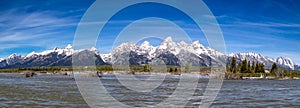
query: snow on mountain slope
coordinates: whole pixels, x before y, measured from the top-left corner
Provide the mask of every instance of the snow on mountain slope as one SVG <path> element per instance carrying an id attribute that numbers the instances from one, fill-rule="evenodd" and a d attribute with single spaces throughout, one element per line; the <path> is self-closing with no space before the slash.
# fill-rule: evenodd
<path id="1" fill-rule="evenodd" d="M 87 50 L 82 49 L 78 50 L 74 50 L 70 44 L 69 44 L 64 48 L 60 48 L 56 47 L 51 50 L 47 50 L 40 52 L 32 52 L 28 54 L 25 56 L 23 56 L 15 54 L 10 55 L 9 57 L 5 59 L 0 61 L 0 68 L 6 68 L 25 67 L 45 66 L 53 66 L 51 65 L 60 66 L 68 66 L 72 65 L 72 55 L 81 54 L 82 56 L 80 57 L 92 55 L 91 56 L 91 57 L 96 56 L 93 58 L 97 58 L 96 62 L 99 64 L 104 64 L 100 56 L 100 54 L 98 50 L 94 47 L 91 48 Z"/>
<path id="2" fill-rule="evenodd" d="M 255 53 L 251 52 L 247 52 L 249 53 L 243 53 L 231 54 L 227 55 L 230 57 L 234 57 L 239 60 L 243 60 L 246 59 L 252 61 L 256 61 L 261 63 L 270 62 L 276 62 L 272 59 L 267 57 L 260 54 Z"/>
<path id="3" fill-rule="evenodd" d="M 30 58 L 34 57 L 39 56 L 47 55 L 51 53 L 56 52 L 60 55 L 61 54 L 63 54 L 67 56 L 72 55 L 74 51 L 75 50 L 71 48 L 73 47 L 69 44 L 63 49 L 56 47 L 55 48 L 51 50 L 47 50 L 42 52 L 36 53 L 38 52 L 32 52 L 25 56 L 25 58 Z"/>
<path id="4" fill-rule="evenodd" d="M 157 53 L 156 54 L 161 52 L 168 51 L 175 55 L 177 55 L 182 51 L 186 52 L 195 53 L 193 54 L 200 56 L 198 55 L 204 54 L 210 56 L 216 56 L 225 55 L 215 50 L 208 47 L 203 46 L 199 41 L 195 41 L 191 44 L 187 44 L 186 42 L 182 41 L 178 43 L 175 43 L 172 39 L 171 37 L 167 37 L 161 44 L 162 45 L 157 46 L 155 53 Z"/>
<path id="5" fill-rule="evenodd" d="M 147 56 L 149 59 L 155 56 L 154 51 L 155 53 L 156 47 L 152 46 L 148 41 L 144 41 L 139 47 L 137 51 L 138 54 L 142 55 L 143 54 L 147 55 Z"/>
<path id="6" fill-rule="evenodd" d="M 22 59 L 22 56 L 20 55 L 18 55 L 14 53 L 15 54 L 13 54 L 9 56 L 8 57 L 6 60 L 6 61 L 8 65 L 11 64 L 12 64 Z"/>
<path id="7" fill-rule="evenodd" d="M 204 54 L 209 54 L 207 47 L 206 49 L 202 44 L 201 45 L 199 41 L 194 41 L 190 46 L 189 48 L 193 50 L 191 51 L 195 51 L 193 52 L 197 54 L 197 55 Z"/>
<path id="8" fill-rule="evenodd" d="M 227 61 L 228 63 L 231 62 L 232 57 L 235 57 L 237 61 L 237 62 L 241 62 L 243 60 L 247 59 L 248 61 L 255 62 L 263 63 L 266 66 L 264 67 L 270 68 L 275 61 L 272 59 L 267 57 L 260 54 L 255 53 L 251 52 L 246 52 L 248 53 L 240 53 L 234 54 L 230 54 L 226 55 L 228 56 L 228 61 Z"/>
<path id="9" fill-rule="evenodd" d="M 295 66 L 295 65 L 291 59 L 286 57 L 279 57 L 276 59 L 276 63 L 282 66 L 284 66 L 284 68 L 290 68 L 292 70 L 294 70 Z"/>
<path id="10" fill-rule="evenodd" d="M 112 56 L 111 58 L 111 53 L 104 53 L 100 54 L 101 57 L 105 62 L 110 63 Z"/>
<path id="11" fill-rule="evenodd" d="M 115 48 L 112 52 L 113 53 L 130 52 L 128 51 L 137 51 L 138 47 L 135 43 L 131 42 L 126 42 L 124 43 L 123 43 Z"/>
<path id="12" fill-rule="evenodd" d="M 197 41 L 193 42 L 192 44 L 188 44 L 183 41 L 182 41 L 178 43 L 174 42 L 172 38 L 171 37 L 167 37 L 160 45 L 155 47 L 153 46 L 147 41 L 144 42 L 139 46 L 134 43 L 124 43 L 117 47 L 112 51 L 112 56 L 106 55 L 102 55 L 108 62 L 115 63 L 114 61 L 108 61 L 110 60 L 114 60 L 111 58 L 113 58 L 117 60 L 117 62 L 123 61 L 127 61 L 123 58 L 128 58 L 130 54 L 133 57 L 130 59 L 137 58 L 141 58 L 137 60 L 141 62 L 142 63 L 147 63 L 147 61 L 150 61 L 157 58 L 162 59 L 166 62 L 171 63 L 170 65 L 174 65 L 183 64 L 186 62 L 192 62 L 192 64 L 197 65 L 203 65 L 208 66 L 213 59 L 223 54 L 217 51 L 207 47 L 205 47 Z M 144 59 L 148 57 L 148 60 Z M 186 56 L 189 55 L 191 56 Z M 175 59 L 177 60 L 172 60 Z M 206 63 L 201 63 L 204 62 Z"/>
<path id="13" fill-rule="evenodd" d="M 180 46 L 179 48 L 175 42 L 174 43 L 171 37 L 167 37 L 156 49 L 155 53 L 158 54 L 160 54 L 164 52 L 164 51 L 168 51 L 175 55 L 177 55 L 179 53 L 180 49 Z"/>

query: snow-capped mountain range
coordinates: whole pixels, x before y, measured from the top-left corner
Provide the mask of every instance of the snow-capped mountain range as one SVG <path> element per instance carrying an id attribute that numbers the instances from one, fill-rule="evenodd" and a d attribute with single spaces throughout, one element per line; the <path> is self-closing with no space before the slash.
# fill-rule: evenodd
<path id="1" fill-rule="evenodd" d="M 295 64 L 291 59 L 284 57 L 279 57 L 276 59 L 271 58 L 255 53 L 247 53 L 227 54 L 223 54 L 211 48 L 204 46 L 198 41 L 194 41 L 193 43 L 189 44 L 182 41 L 177 43 L 173 41 L 171 37 L 167 37 L 160 45 L 156 46 L 152 46 L 148 41 L 144 41 L 141 45 L 129 42 L 127 43 L 123 43 L 117 47 L 110 53 L 100 53 L 95 47 L 88 49 L 74 50 L 70 44 L 63 48 L 55 48 L 51 50 L 47 50 L 42 52 L 34 52 L 30 53 L 25 56 L 14 54 L 11 55 L 5 59 L 0 59 L 0 68 L 11 68 L 28 67 L 51 66 L 72 66 L 72 57 L 78 57 L 82 58 L 82 61 L 84 57 L 91 58 L 91 56 L 97 65 L 120 64 L 124 64 L 139 65 L 151 63 L 154 64 L 179 65 L 184 65 L 188 63 L 195 66 L 211 66 L 218 63 L 222 58 L 228 65 L 234 56 L 237 60 L 239 62 L 245 59 L 249 60 L 252 62 L 259 62 L 265 64 L 265 68 L 270 68 L 273 63 L 277 63 L 280 67 L 292 70 L 300 70 L 300 66 Z"/>
<path id="2" fill-rule="evenodd" d="M 159 46 L 153 46 L 147 41 L 145 41 L 140 45 L 139 46 L 134 43 L 128 42 L 130 43 L 124 43 L 114 49 L 110 54 L 111 55 L 105 54 L 101 54 L 101 56 L 104 60 L 111 64 L 140 64 L 155 63 L 160 64 L 162 61 L 164 64 L 171 65 L 183 65 L 187 63 L 188 62 L 192 64 L 192 65 L 211 66 L 212 63 L 216 62 L 216 57 L 220 57 L 225 55 L 223 54 L 210 48 L 204 46 L 197 41 L 193 42 L 192 44 L 188 44 L 182 41 L 178 43 L 174 42 L 171 37 L 167 37 Z"/>
<path id="3" fill-rule="evenodd" d="M 89 49 L 85 50 L 81 49 L 82 50 L 74 50 L 70 44 L 63 48 L 57 48 L 57 47 L 51 50 L 47 50 L 42 52 L 32 52 L 28 54 L 25 56 L 14 54 L 11 55 L 5 59 L 0 59 L 0 68 L 14 68 L 31 67 L 50 66 L 72 66 L 72 58 L 73 56 L 82 58 L 86 58 L 88 56 L 92 56 L 92 58 L 95 58 L 96 64 L 99 65 L 106 65 L 106 63 L 101 59 L 100 54 L 97 49 L 93 47 Z M 76 56 L 79 55 L 81 56 Z"/>

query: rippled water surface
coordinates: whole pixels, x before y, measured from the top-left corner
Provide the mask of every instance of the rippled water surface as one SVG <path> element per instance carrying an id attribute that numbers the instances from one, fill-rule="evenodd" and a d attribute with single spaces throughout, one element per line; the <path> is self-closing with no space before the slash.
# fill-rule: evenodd
<path id="1" fill-rule="evenodd" d="M 21 74 L 0 74 L 0 107 L 73 107 L 88 107 L 81 96 L 78 90 L 74 79 L 72 76 L 54 75 L 40 75 L 30 78 L 26 78 Z M 212 107 L 300 107 L 300 84 L 299 80 L 225 80 L 218 96 L 211 106 Z M 175 76 L 166 76 L 166 78 L 160 86 L 148 93 L 142 92 L 137 92 L 129 89 L 121 85 L 116 79 L 115 75 L 104 75 L 101 80 L 106 88 L 115 99 L 127 105 L 132 106 L 146 107 L 147 106 L 154 106 L 166 99 L 173 93 L 177 86 L 179 77 Z M 201 100 L 200 96 L 203 95 L 207 81 L 204 79 L 199 80 L 197 89 L 193 96 L 185 106 L 195 107 L 199 104 Z M 137 78 L 143 79 L 143 77 L 148 78 L 138 74 Z"/>
<path id="2" fill-rule="evenodd" d="M 39 106 L 44 107 L 48 106 L 55 107 L 88 107 L 82 98 L 78 90 L 75 82 L 72 78 L 68 76 L 48 75 L 41 75 L 30 78 L 25 78 L 25 76 L 20 74 L 0 74 L 0 106 L 3 107 L 32 107 Z"/>
<path id="3" fill-rule="evenodd" d="M 223 84 L 223 86 L 212 106 L 213 107 L 294 107 L 299 108 L 300 106 L 300 80 L 225 80 Z"/>

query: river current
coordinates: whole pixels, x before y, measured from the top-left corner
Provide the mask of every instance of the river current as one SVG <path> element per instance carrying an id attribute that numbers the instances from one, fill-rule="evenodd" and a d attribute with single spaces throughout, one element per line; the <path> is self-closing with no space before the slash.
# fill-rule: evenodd
<path id="1" fill-rule="evenodd" d="M 75 107 L 81 108 L 85 107 L 89 107 L 82 97 L 77 87 L 75 80 L 73 76 L 55 75 L 39 75 L 29 78 L 25 78 L 25 76 L 21 74 L 0 74 L 0 107 Z M 210 107 L 283 107 L 300 107 L 300 84 L 299 80 L 224 80 L 221 88 L 215 100 Z M 154 106 L 162 102 L 170 96 L 175 90 L 179 80 L 179 77 L 170 75 L 165 77 L 165 79 L 161 85 L 150 92 L 137 92 L 123 86 L 118 81 L 115 75 L 103 75 L 100 80 L 113 98 L 130 107 L 145 107 Z M 202 95 L 203 95 L 207 82 L 207 78 L 201 78 L 198 83 L 197 89 L 194 93 L 192 98 L 186 103 L 185 107 L 196 107 L 200 104 Z M 142 79 L 148 77 L 144 75 L 136 75 L 136 77 Z"/>

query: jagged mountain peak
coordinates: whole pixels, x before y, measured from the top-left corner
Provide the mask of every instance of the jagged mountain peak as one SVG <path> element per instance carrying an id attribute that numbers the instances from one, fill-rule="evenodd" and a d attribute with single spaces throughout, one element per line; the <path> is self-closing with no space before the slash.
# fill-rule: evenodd
<path id="1" fill-rule="evenodd" d="M 64 48 L 67 49 L 72 49 L 72 46 L 73 45 L 69 44 Z"/>
<path id="2" fill-rule="evenodd" d="M 55 47 L 54 46 L 53 51 L 56 51 L 60 49 L 59 47 Z"/>
<path id="3" fill-rule="evenodd" d="M 12 54 L 9 56 L 8 55 L 8 59 L 17 58 L 15 57 L 20 57 L 22 56 L 15 53 L 14 53 Z"/>
<path id="4" fill-rule="evenodd" d="M 92 47 L 88 50 L 93 51 L 98 51 L 97 48 L 93 47 Z"/>
<path id="5" fill-rule="evenodd" d="M 163 42 L 164 43 L 168 43 L 173 42 L 173 40 L 171 36 L 166 37 Z"/>
<path id="6" fill-rule="evenodd" d="M 13 54 L 12 54 L 9 56 L 8 57 L 6 60 L 7 65 L 8 64 L 12 64 L 22 59 L 22 56 L 15 53 Z"/>
<path id="7" fill-rule="evenodd" d="M 125 42 L 116 47 L 114 49 L 112 52 L 114 53 L 123 52 L 134 51 L 139 47 L 133 42 Z"/>
<path id="8" fill-rule="evenodd" d="M 150 46 L 150 42 L 146 41 L 145 41 L 140 45 L 143 46 Z"/>
<path id="9" fill-rule="evenodd" d="M 286 57 L 281 56 L 276 59 L 278 60 L 284 60 L 291 61 L 291 59 L 287 57 Z"/>
<path id="10" fill-rule="evenodd" d="M 165 38 L 165 39 L 159 46 L 158 45 L 154 53 L 157 53 L 153 55 L 155 55 L 167 52 L 167 51 L 173 53 L 171 54 L 177 55 L 180 51 L 181 50 L 179 46 L 174 42 L 173 41 L 171 37 L 169 37 Z"/>
<path id="11" fill-rule="evenodd" d="M 150 42 L 146 41 L 144 41 L 139 47 L 143 49 L 144 49 L 148 50 L 153 48 L 155 47 L 151 45 Z"/>
<path id="12" fill-rule="evenodd" d="M 252 56 L 256 57 L 263 56 L 261 54 L 252 52 L 245 52 L 243 53 L 232 53 L 227 55 L 230 56 Z"/>
<path id="13" fill-rule="evenodd" d="M 34 51 L 30 53 L 25 56 L 25 58 L 28 58 L 36 55 L 38 54 Z"/>
<path id="14" fill-rule="evenodd" d="M 26 55 L 25 58 L 29 58 L 37 56 L 42 56 L 47 55 L 51 53 L 53 53 L 64 54 L 68 56 L 73 54 L 75 50 L 71 48 L 73 47 L 69 44 L 63 49 L 58 47 L 55 47 L 51 50 L 47 50 L 40 52 L 36 52 L 34 51 Z"/>
<path id="15" fill-rule="evenodd" d="M 96 47 L 92 47 L 88 50 L 90 51 L 95 53 L 95 54 L 100 56 L 100 52 L 98 51 Z M 81 52 L 80 50 L 79 52 Z"/>
<path id="16" fill-rule="evenodd" d="M 279 57 L 276 59 L 276 63 L 289 68 L 293 70 L 294 70 L 295 64 L 294 63 L 290 58 L 286 57 Z"/>
<path id="17" fill-rule="evenodd" d="M 246 52 L 244 53 L 229 54 L 226 56 L 230 57 L 234 57 L 238 60 L 241 61 L 247 59 L 249 61 L 253 61 L 263 63 L 269 67 L 275 62 L 273 59 L 262 55 L 258 53 L 250 52 Z"/>
<path id="18" fill-rule="evenodd" d="M 191 46 L 196 47 L 203 47 L 205 46 L 201 44 L 199 40 L 195 40 L 197 41 L 192 42 Z"/>
<path id="19" fill-rule="evenodd" d="M 232 53 L 227 55 L 234 57 L 242 57 L 244 59 L 248 57 L 261 58 L 268 58 L 266 57 L 265 57 L 262 55 L 258 53 L 250 52 L 247 52 L 243 53 L 238 53 L 234 54 Z"/>
<path id="20" fill-rule="evenodd" d="M 151 42 L 145 41 L 139 46 L 138 52 L 141 53 L 152 53 L 153 51 L 156 47 L 153 46 L 149 43 Z"/>
<path id="21" fill-rule="evenodd" d="M 172 47 L 176 47 L 176 43 L 174 41 L 173 43 L 172 37 L 168 36 L 170 37 L 165 38 L 164 40 L 160 45 L 159 47 L 158 45 L 159 49 L 164 49 Z"/>
<path id="22" fill-rule="evenodd" d="M 183 46 L 187 46 L 188 44 L 184 41 L 180 41 L 178 44 L 178 45 Z"/>
<path id="23" fill-rule="evenodd" d="M 197 40 L 193 42 L 192 41 L 192 45 L 199 45 L 201 43 Z"/>

